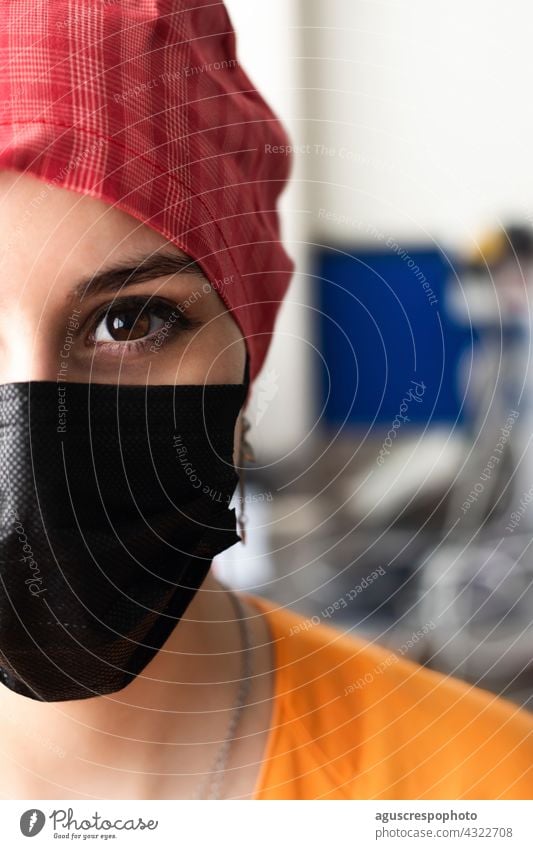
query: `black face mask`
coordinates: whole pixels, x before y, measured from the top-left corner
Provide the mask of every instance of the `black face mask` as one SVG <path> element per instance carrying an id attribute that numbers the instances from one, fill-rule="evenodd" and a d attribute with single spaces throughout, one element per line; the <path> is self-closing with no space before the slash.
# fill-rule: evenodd
<path id="1" fill-rule="evenodd" d="M 235 510 L 228 507 L 239 478 L 233 464 L 234 428 L 248 388 L 248 362 L 244 384 L 167 386 L 135 386 L 48 382 L 21 382 L 0 385 L 0 681 L 15 692 L 42 701 L 81 699 L 115 692 L 126 686 L 150 661 L 178 623 L 208 573 L 213 556 L 237 542 Z"/>

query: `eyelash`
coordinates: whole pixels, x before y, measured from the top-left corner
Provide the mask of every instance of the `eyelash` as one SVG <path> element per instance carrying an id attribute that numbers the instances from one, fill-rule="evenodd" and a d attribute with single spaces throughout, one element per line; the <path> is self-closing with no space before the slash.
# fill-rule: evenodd
<path id="1" fill-rule="evenodd" d="M 186 316 L 181 306 L 160 298 L 150 298 L 135 296 L 130 296 L 115 300 L 99 309 L 92 319 L 92 329 L 89 334 L 87 344 L 95 350 L 110 352 L 116 351 L 122 355 L 126 353 L 140 353 L 145 352 L 161 332 L 161 328 L 138 340 L 101 342 L 95 340 L 94 335 L 101 321 L 107 317 L 122 311 L 134 310 L 136 320 L 140 319 L 144 314 L 154 315 L 166 321 L 177 314 L 177 318 L 169 324 L 169 331 L 165 336 L 165 341 L 172 339 L 184 331 L 189 331 L 199 326 L 203 323 Z"/>

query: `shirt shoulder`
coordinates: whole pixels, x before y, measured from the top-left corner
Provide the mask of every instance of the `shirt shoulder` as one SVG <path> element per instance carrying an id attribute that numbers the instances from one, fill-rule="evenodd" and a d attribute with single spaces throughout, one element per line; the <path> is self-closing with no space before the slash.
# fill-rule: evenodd
<path id="1" fill-rule="evenodd" d="M 249 600 L 265 614 L 275 643 L 276 679 L 274 716 L 278 727 L 272 729 L 267 753 L 271 763 L 263 765 L 263 785 L 273 777 L 294 795 L 265 795 L 261 798 L 315 798 L 319 786 L 320 798 L 447 799 L 533 799 L 533 714 L 488 691 L 430 669 L 384 647 L 261 598 L 248 595 Z"/>

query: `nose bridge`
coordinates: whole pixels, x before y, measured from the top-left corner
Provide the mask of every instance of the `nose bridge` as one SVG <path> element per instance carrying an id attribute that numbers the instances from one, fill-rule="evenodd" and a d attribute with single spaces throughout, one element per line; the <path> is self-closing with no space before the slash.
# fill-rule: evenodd
<path id="1" fill-rule="evenodd" d="M 34 380 L 54 380 L 60 369 L 60 352 L 61 344 L 57 342 L 50 321 L 49 311 L 44 309 L 44 303 L 38 304 L 31 298 L 17 301 L 11 300 L 0 307 L 0 383 L 7 383 Z"/>
<path id="2" fill-rule="evenodd" d="M 30 226 L 24 231 L 18 229 L 13 233 L 14 223 L 22 217 L 15 197 L 10 208 L 5 208 L 0 216 L 0 224 L 5 226 L 4 237 L 0 238 L 3 252 L 2 273 L 2 283 L 0 287 L 0 383 L 50 379 L 54 369 L 52 363 L 54 346 L 51 319 L 53 311 L 50 307 L 50 292 L 47 283 L 57 266 L 43 258 L 42 238 Z"/>

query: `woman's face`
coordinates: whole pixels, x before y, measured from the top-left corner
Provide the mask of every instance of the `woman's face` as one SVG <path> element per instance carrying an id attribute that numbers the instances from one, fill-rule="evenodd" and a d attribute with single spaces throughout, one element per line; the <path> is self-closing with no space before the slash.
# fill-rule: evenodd
<path id="1" fill-rule="evenodd" d="M 182 253 L 151 228 L 118 209 L 93 198 L 47 184 L 31 176 L 13 171 L 0 171 L 0 248 L 2 275 L 0 302 L 0 383 L 33 380 L 138 384 L 241 383 L 244 375 L 245 345 L 240 329 L 198 267 L 188 262 Z"/>

